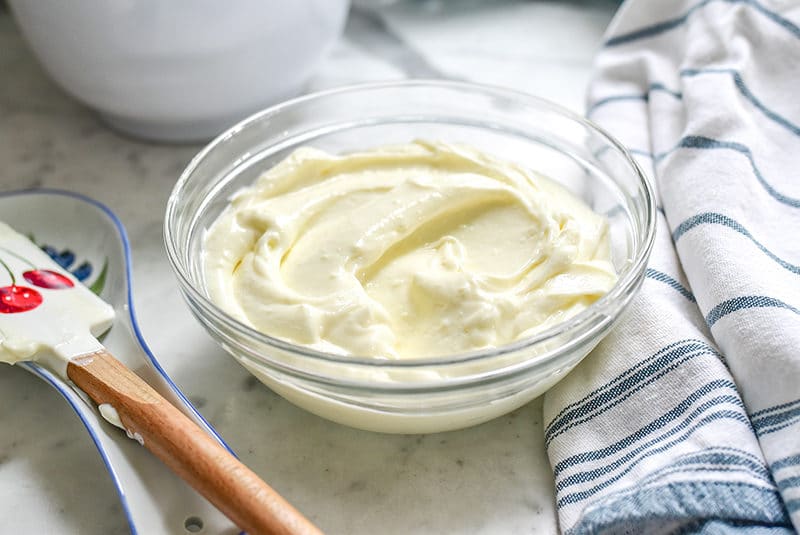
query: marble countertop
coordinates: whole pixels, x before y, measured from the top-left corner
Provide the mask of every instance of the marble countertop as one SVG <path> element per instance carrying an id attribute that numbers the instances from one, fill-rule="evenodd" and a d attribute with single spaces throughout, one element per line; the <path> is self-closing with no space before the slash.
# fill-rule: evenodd
<path id="1" fill-rule="evenodd" d="M 134 302 L 145 339 L 173 379 L 244 461 L 328 533 L 551 533 L 557 531 L 552 478 L 543 445 L 540 401 L 472 429 L 432 435 L 392 436 L 353 430 L 306 413 L 264 388 L 214 344 L 191 316 L 180 296 L 162 246 L 163 209 L 177 176 L 200 147 L 151 144 L 123 137 L 103 125 L 94 114 L 64 94 L 47 79 L 22 40 L 10 15 L 0 7 L 0 190 L 49 187 L 72 190 L 96 198 L 116 212 L 126 227 L 132 244 Z M 376 10 L 354 9 L 343 37 L 309 84 L 310 91 L 359 81 L 441 77 L 482 82 L 524 90 L 581 110 L 593 54 L 618 3 L 609 1 L 408 0 Z M 128 533 L 128 527 L 114 488 L 84 427 L 54 390 L 21 369 L 2 365 L 0 377 L 0 531 L 6 533 L 60 533 L 103 534 Z M 217 388 L 208 391 L 209 376 Z"/>

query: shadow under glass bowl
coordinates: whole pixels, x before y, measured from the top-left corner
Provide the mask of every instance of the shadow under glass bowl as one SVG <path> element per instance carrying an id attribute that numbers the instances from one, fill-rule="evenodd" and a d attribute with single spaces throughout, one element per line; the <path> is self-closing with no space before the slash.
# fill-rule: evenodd
<path id="1" fill-rule="evenodd" d="M 358 428 L 382 432 L 417 433 L 445 431 L 478 424 L 517 408 L 544 392 L 573 368 L 606 334 L 641 284 L 655 235 L 655 199 L 649 181 L 621 145 L 593 124 L 552 103 L 521 93 L 478 85 L 436 81 L 408 81 L 353 86 L 298 98 L 255 114 L 222 134 L 195 157 L 182 174 L 168 200 L 164 230 L 166 250 L 184 296 L 193 314 L 220 345 L 267 386 L 293 403 L 323 417 Z M 308 145 L 338 154 L 388 144 L 405 143 L 418 139 L 462 143 L 543 174 L 562 184 L 609 221 L 613 263 L 620 278 L 609 292 L 585 310 L 557 326 L 504 346 L 442 357 L 396 361 L 379 360 L 365 356 L 342 356 L 308 349 L 258 332 L 225 313 L 209 299 L 202 265 L 204 233 L 227 206 L 231 195 L 301 146 Z"/>

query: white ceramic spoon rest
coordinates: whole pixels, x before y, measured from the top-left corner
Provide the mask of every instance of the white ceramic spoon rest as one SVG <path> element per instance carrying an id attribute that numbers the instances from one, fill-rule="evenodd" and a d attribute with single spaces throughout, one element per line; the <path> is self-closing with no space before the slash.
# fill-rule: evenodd
<path id="1" fill-rule="evenodd" d="M 64 267 L 71 262 L 72 273 L 89 285 L 116 310 L 115 324 L 103 339 L 103 345 L 130 369 L 134 371 L 159 393 L 225 447 L 224 442 L 188 401 L 169 378 L 146 346 L 136 323 L 130 287 L 130 253 L 126 234 L 120 222 L 108 208 L 88 198 L 67 192 L 50 190 L 33 190 L 0 194 L 0 212 L 5 220 L 40 245 L 50 247 L 56 261 Z M 240 532 L 232 522 L 182 480 L 166 469 L 158 459 L 103 419 L 94 405 L 83 400 L 80 394 L 57 375 L 33 362 L 22 362 L 20 366 L 43 379 L 61 394 L 76 412 L 94 441 L 116 487 L 132 533 L 146 535 L 154 533 L 181 534 L 197 532 L 228 535 Z"/>

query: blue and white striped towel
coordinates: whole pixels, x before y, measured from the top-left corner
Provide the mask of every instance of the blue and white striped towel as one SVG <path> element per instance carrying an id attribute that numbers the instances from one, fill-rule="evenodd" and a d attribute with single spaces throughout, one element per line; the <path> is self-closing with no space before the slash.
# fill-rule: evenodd
<path id="1" fill-rule="evenodd" d="M 546 442 L 555 477 L 560 526 L 567 533 L 768 533 L 790 533 L 800 529 L 800 2 L 793 0 L 627 0 L 614 20 L 596 62 L 596 76 L 590 88 L 588 115 L 621 140 L 655 179 L 663 212 L 659 214 L 657 241 L 643 287 L 623 321 L 580 366 L 545 396 Z"/>

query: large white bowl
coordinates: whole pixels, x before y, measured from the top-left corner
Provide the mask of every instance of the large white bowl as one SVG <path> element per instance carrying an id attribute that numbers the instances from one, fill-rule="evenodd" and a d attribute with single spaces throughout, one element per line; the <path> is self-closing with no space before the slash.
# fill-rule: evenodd
<path id="1" fill-rule="evenodd" d="M 10 5 L 23 34 L 47 72 L 66 91 L 101 114 L 111 125 L 136 136 L 160 140 L 187 141 L 208 139 L 254 111 L 299 92 L 343 28 L 350 0 L 138 0 L 116 1 L 92 0 L 10 0 Z"/>

